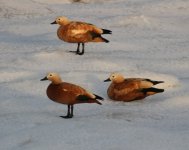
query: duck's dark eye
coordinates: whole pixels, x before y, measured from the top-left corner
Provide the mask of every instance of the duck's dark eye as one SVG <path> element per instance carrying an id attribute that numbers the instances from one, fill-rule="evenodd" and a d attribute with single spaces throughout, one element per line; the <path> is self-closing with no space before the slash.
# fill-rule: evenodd
<path id="1" fill-rule="evenodd" d="M 114 78 L 116 76 L 111 76 Z"/>
<path id="2" fill-rule="evenodd" d="M 61 20 L 59 19 L 58 19 L 59 21 Z"/>
<path id="3" fill-rule="evenodd" d="M 52 76 L 52 74 L 48 75 L 51 76 Z"/>

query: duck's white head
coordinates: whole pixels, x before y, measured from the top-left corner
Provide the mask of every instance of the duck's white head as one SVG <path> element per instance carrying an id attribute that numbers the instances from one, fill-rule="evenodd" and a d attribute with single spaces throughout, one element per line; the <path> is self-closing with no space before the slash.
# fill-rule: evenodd
<path id="1" fill-rule="evenodd" d="M 59 16 L 61 17 L 57 17 L 55 21 L 50 24 L 53 24 L 65 25 L 68 24 L 70 22 L 68 18 L 63 16 Z"/>
<path id="2" fill-rule="evenodd" d="M 112 81 L 112 82 L 116 83 L 120 83 L 124 81 L 125 80 L 124 76 L 118 73 L 112 73 L 108 79 L 104 80 L 104 82 Z"/>
<path id="3" fill-rule="evenodd" d="M 52 84 L 58 84 L 62 83 L 61 76 L 60 78 L 59 74 L 52 72 L 50 73 L 48 73 L 47 76 L 46 76 L 42 79 L 40 80 L 43 81 L 48 80 L 52 82 Z"/>

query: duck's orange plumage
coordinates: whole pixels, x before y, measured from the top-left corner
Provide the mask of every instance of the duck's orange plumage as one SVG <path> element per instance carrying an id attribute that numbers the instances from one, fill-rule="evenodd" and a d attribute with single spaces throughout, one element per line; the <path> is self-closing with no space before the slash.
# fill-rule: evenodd
<path id="1" fill-rule="evenodd" d="M 84 53 L 84 44 L 88 42 L 109 42 L 109 41 L 101 36 L 103 34 L 111 34 L 111 31 L 106 29 L 102 29 L 97 27 L 94 25 L 88 23 L 76 21 L 70 21 L 68 18 L 64 17 L 58 17 L 55 21 L 50 24 L 59 24 L 60 26 L 57 31 L 57 36 L 58 36 L 60 40 L 71 43 L 78 43 L 78 48 L 77 46 L 76 54 L 83 55 Z M 82 44 L 82 50 L 80 53 L 80 44 Z"/>
<path id="2" fill-rule="evenodd" d="M 51 100 L 59 103 L 68 105 L 68 111 L 67 116 L 64 116 L 64 118 L 72 118 L 73 116 L 73 106 L 74 104 L 83 103 L 96 103 L 101 105 L 101 103 L 96 99 L 103 100 L 103 98 L 97 95 L 93 94 L 89 92 L 83 88 L 77 85 L 71 83 L 63 82 L 60 77 L 57 73 L 49 73 L 45 78 L 41 79 L 41 81 L 46 80 L 50 80 L 51 82 L 51 83 L 48 87 L 46 92 L 49 99 L 51 99 Z"/>
<path id="3" fill-rule="evenodd" d="M 108 88 L 107 93 L 110 99 L 118 101 L 123 101 L 127 102 L 130 101 L 139 100 L 144 98 L 148 96 L 163 92 L 165 90 L 163 89 L 154 88 L 153 86 L 160 83 L 163 83 L 163 81 L 154 81 L 149 79 L 139 78 L 128 78 L 126 79 L 120 74 L 115 73 L 111 75 L 105 82 L 110 81 L 112 81 L 109 87 Z"/>

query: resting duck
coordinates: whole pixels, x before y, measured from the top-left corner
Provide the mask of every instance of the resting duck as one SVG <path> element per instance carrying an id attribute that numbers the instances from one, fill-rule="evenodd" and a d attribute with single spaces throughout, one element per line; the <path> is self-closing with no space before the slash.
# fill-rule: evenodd
<path id="1" fill-rule="evenodd" d="M 117 73 L 113 73 L 108 79 L 104 80 L 104 82 L 112 81 L 107 91 L 107 93 L 110 99 L 118 101 L 123 101 L 127 102 L 137 100 L 143 99 L 148 96 L 163 92 L 164 92 L 164 89 L 162 89 L 154 88 L 153 86 L 160 83 L 163 83 L 163 81 L 154 81 L 149 79 L 139 78 L 129 78 L 125 79 L 123 75 Z"/>

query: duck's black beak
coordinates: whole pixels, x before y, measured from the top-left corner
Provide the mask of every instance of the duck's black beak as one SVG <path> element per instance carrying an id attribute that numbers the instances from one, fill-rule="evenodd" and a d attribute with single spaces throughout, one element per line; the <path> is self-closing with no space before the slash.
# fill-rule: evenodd
<path id="1" fill-rule="evenodd" d="M 50 24 L 57 24 L 57 22 L 55 21 Z"/>
<path id="2" fill-rule="evenodd" d="M 104 80 L 104 82 L 108 82 L 111 81 L 109 77 L 108 79 Z"/>
<path id="3" fill-rule="evenodd" d="M 43 81 L 48 80 L 47 76 L 46 78 L 45 76 L 44 78 L 39 81 Z"/>

